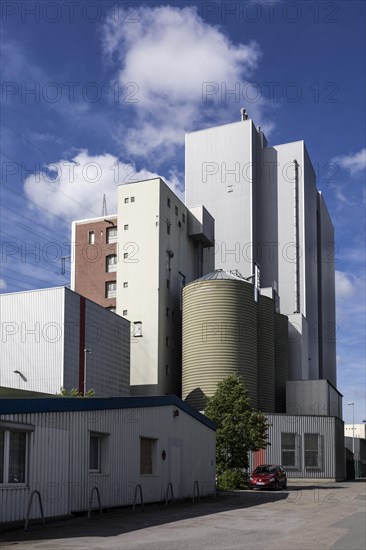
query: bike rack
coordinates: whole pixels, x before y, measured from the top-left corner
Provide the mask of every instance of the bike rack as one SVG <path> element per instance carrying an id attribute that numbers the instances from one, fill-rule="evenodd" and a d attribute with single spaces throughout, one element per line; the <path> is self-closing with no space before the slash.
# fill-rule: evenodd
<path id="1" fill-rule="evenodd" d="M 89 520 L 91 516 L 91 508 L 93 495 L 94 491 L 96 491 L 98 502 L 100 516 L 102 514 L 101 501 L 100 492 L 98 487 L 96 486 L 94 486 L 91 490 L 90 496 L 89 499 L 88 518 Z"/>
<path id="2" fill-rule="evenodd" d="M 193 492 L 192 501 L 193 503 L 195 500 L 195 490 L 197 487 L 197 494 L 198 502 L 200 502 L 199 485 L 199 484 L 198 480 L 195 480 L 193 488 Z"/>
<path id="3" fill-rule="evenodd" d="M 29 517 L 32 503 L 35 493 L 38 497 L 39 504 L 43 525 L 44 528 L 45 526 L 45 521 L 43 507 L 41 495 L 39 491 L 38 490 L 34 490 L 30 495 L 30 499 L 28 505 L 27 513 L 24 528 L 25 531 L 29 530 L 28 529 L 29 521 Z"/>
<path id="4" fill-rule="evenodd" d="M 169 482 L 167 487 L 166 494 L 165 504 L 166 508 L 168 504 L 169 488 L 170 488 L 171 496 L 171 503 L 174 504 L 174 502 L 173 487 L 172 482 Z"/>
<path id="5" fill-rule="evenodd" d="M 144 507 L 143 498 L 142 488 L 140 484 L 137 484 L 135 488 L 134 498 L 133 507 L 133 512 L 135 512 L 136 502 L 137 496 L 137 492 L 139 488 L 140 498 L 141 509 L 142 513 L 144 511 Z"/>

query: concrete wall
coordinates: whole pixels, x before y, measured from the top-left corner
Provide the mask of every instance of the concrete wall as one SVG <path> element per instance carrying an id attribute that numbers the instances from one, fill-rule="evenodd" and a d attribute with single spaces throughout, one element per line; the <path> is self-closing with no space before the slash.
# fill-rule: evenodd
<path id="1" fill-rule="evenodd" d="M 336 325 L 335 302 L 335 253 L 334 230 L 323 196 L 318 192 L 318 273 L 319 295 L 319 328 L 318 337 L 319 341 L 320 371 L 321 377 L 328 379 L 335 387 L 337 382 L 336 373 Z"/>
<path id="2" fill-rule="evenodd" d="M 257 243 L 257 237 L 256 162 L 256 131 L 251 120 L 247 120 L 186 134 L 185 187 L 185 202 L 189 208 L 203 203 L 215 220 L 215 268 L 226 270 L 238 270 L 245 278 L 253 274 L 253 248 Z"/>
<path id="3" fill-rule="evenodd" d="M 26 482 L 0 487 L 0 523 L 25 519 L 30 492 L 35 489 L 41 492 L 46 517 L 69 514 L 73 511 L 88 510 L 91 487 L 98 486 L 103 507 L 132 505 L 136 484 L 142 484 L 144 502 L 164 501 L 168 482 L 173 482 L 174 497 L 180 499 L 192 496 L 194 481 L 198 481 L 201 496 L 213 493 L 215 485 L 215 431 L 199 413 L 190 414 L 190 409 L 175 398 L 163 398 L 155 405 L 144 398 L 138 404 L 135 399 L 81 400 L 69 399 L 43 400 L 38 403 L 20 400 L 12 408 L 30 412 L 4 413 L 6 404 L 0 405 L 0 429 L 18 429 L 28 432 L 28 476 Z M 140 470 L 140 437 L 145 437 L 154 439 L 153 460 L 153 474 L 141 475 Z M 102 438 L 101 472 L 89 472 L 89 441 L 91 432 L 98 433 Z M 30 518 L 39 516 L 38 506 L 34 502 Z M 165 450 L 166 458 L 161 455 Z M 97 503 L 95 497 L 93 507 Z"/>
<path id="4" fill-rule="evenodd" d="M 174 393 L 180 395 L 181 389 L 181 293 L 183 286 L 202 274 L 212 270 L 213 256 L 209 254 L 203 256 L 203 246 L 207 246 L 207 242 L 202 243 L 196 236 L 188 237 L 188 215 L 192 215 L 174 193 L 160 178 L 118 186 L 119 224 L 118 246 L 121 259 L 126 252 L 129 256 L 118 263 L 117 312 L 126 316 L 131 322 L 132 329 L 131 346 L 131 393 L 140 395 Z M 142 336 L 135 337 L 133 333 L 134 322 L 142 322 Z M 126 204 L 124 199 L 133 195 L 136 200 Z"/>
<path id="5" fill-rule="evenodd" d="M 342 395 L 326 380 L 299 380 L 295 381 L 288 381 L 286 385 L 286 412 L 289 414 L 300 414 L 331 415 L 342 419 Z"/>

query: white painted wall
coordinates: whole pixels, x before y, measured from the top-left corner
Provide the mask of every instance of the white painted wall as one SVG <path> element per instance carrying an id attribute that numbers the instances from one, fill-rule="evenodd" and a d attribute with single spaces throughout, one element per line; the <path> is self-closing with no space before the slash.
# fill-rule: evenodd
<path id="1" fill-rule="evenodd" d="M 184 274 L 186 283 L 213 269 L 213 255 L 207 255 L 202 266 L 200 261 L 201 251 L 199 243 L 188 236 L 188 210 L 173 192 L 160 178 L 123 185 L 118 187 L 118 240 L 119 260 L 117 268 L 117 312 L 130 320 L 132 331 L 135 322 L 142 321 L 142 337 L 131 336 L 131 385 L 135 386 L 134 393 L 151 394 L 180 393 L 181 369 L 181 292 Z M 173 255 L 168 261 L 168 252 Z M 169 223 L 170 233 L 166 230 Z M 126 259 L 123 254 L 130 254 Z"/>

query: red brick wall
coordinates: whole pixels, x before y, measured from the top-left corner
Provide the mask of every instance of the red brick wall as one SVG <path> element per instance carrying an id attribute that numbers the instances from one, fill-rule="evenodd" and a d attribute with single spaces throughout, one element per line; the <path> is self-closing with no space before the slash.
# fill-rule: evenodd
<path id="1" fill-rule="evenodd" d="M 112 227 L 111 223 L 102 220 L 88 223 L 76 224 L 75 245 L 75 291 L 80 294 L 104 307 L 116 307 L 116 299 L 107 299 L 105 296 L 105 282 L 117 280 L 117 272 L 106 272 L 106 257 L 111 254 L 117 254 L 117 243 L 107 244 L 107 228 Z M 95 244 L 88 244 L 89 231 L 94 231 L 95 235 Z M 118 218 L 109 220 L 116 226 Z"/>

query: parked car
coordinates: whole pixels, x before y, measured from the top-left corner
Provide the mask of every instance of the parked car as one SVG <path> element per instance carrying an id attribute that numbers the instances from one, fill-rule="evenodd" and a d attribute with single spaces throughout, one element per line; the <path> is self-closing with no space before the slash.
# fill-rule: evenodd
<path id="1" fill-rule="evenodd" d="M 286 489 L 287 487 L 287 477 L 285 472 L 282 466 L 278 465 L 260 465 L 254 469 L 249 478 L 249 488 L 269 488 L 275 490 L 277 490 L 281 488 Z"/>

